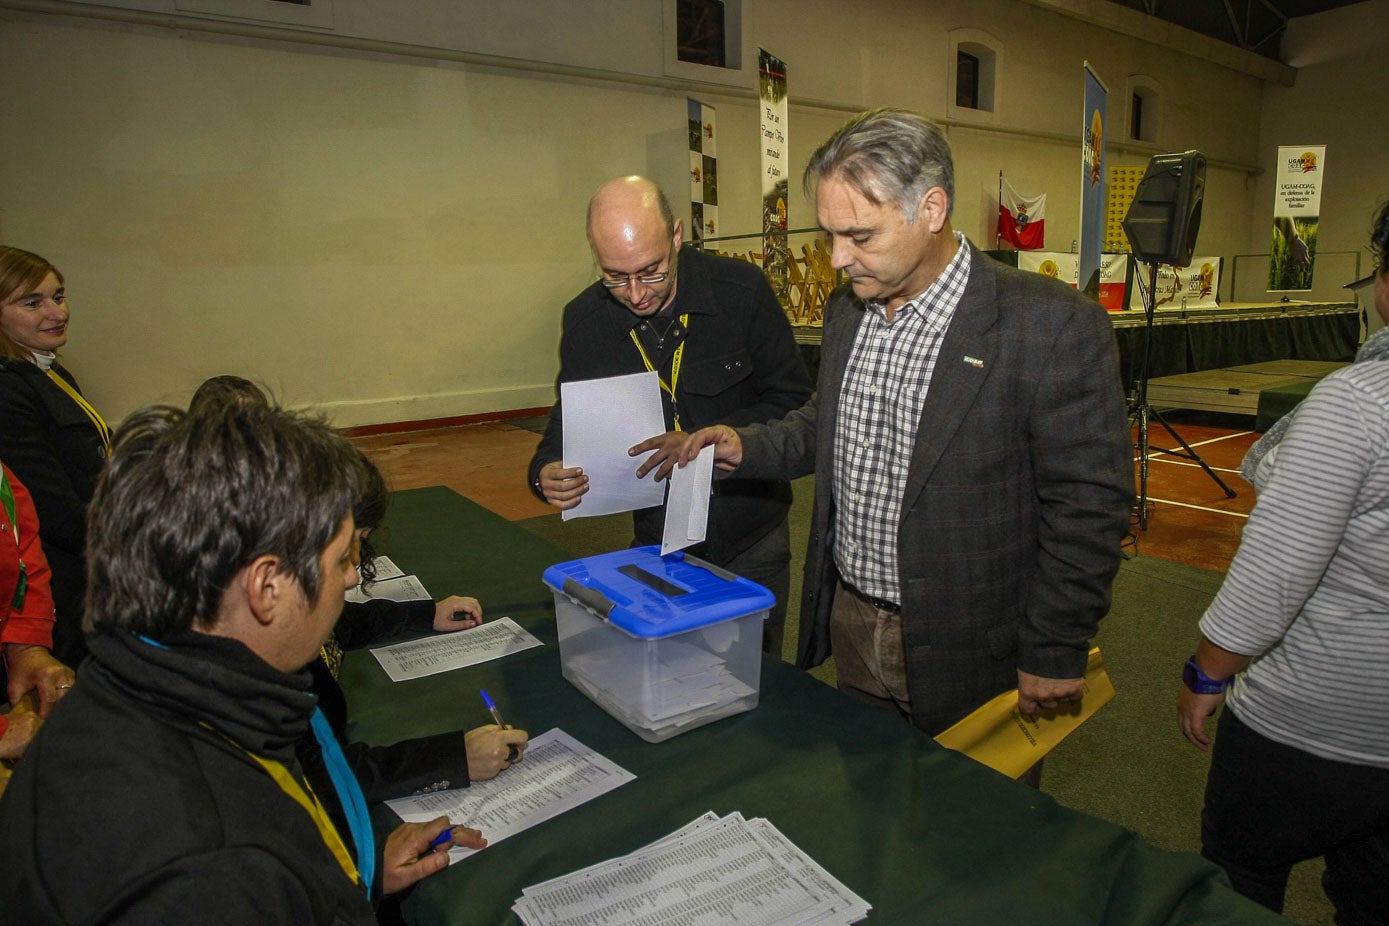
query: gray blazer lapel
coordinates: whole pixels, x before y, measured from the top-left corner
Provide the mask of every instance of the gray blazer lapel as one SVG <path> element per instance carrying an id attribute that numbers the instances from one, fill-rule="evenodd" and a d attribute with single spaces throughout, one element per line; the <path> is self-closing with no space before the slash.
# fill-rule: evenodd
<path id="1" fill-rule="evenodd" d="M 943 340 L 920 417 L 901 508 L 901 517 L 907 517 L 944 451 L 966 418 L 998 354 L 997 338 L 992 335 L 998 319 L 996 279 L 989 266 L 991 259 L 974 248 L 972 253 L 970 278 Z"/>

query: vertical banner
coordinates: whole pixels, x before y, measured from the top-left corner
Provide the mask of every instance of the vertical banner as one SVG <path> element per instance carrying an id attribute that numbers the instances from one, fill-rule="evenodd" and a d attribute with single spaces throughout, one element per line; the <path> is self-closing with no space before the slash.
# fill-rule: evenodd
<path id="1" fill-rule="evenodd" d="M 1299 146 L 1278 148 L 1268 286 L 1268 291 L 1304 291 L 1312 288 L 1314 266 L 1319 223 L 1321 190 L 1326 146 Z"/>
<path id="2" fill-rule="evenodd" d="M 759 83 L 761 107 L 761 151 L 763 211 L 763 265 L 773 289 L 784 306 L 788 304 L 788 266 L 790 258 L 787 238 L 788 218 L 789 143 L 787 134 L 786 65 L 780 60 L 759 47 Z"/>
<path id="3" fill-rule="evenodd" d="M 1107 96 L 1107 89 L 1088 64 L 1084 62 L 1084 99 L 1081 196 L 1078 267 L 1080 288 L 1093 298 L 1099 299 L 1099 277 L 1104 229 L 1104 127 Z"/>
<path id="4" fill-rule="evenodd" d="M 717 185 L 715 108 L 693 99 L 687 99 L 690 169 L 691 243 L 702 249 L 705 237 L 718 236 L 718 189 Z"/>

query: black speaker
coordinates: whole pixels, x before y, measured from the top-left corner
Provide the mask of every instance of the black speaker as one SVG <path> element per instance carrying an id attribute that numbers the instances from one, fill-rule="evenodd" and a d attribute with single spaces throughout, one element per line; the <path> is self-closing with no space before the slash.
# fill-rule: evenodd
<path id="1" fill-rule="evenodd" d="M 1143 262 L 1184 267 L 1191 261 L 1200 224 L 1205 181 L 1206 157 L 1198 151 L 1190 151 L 1152 156 L 1122 224 L 1135 256 Z"/>

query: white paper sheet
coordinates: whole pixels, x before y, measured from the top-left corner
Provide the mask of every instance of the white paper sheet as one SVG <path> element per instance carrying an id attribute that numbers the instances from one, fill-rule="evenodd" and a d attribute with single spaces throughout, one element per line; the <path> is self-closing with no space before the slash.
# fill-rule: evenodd
<path id="1" fill-rule="evenodd" d="M 372 561 L 375 567 L 375 576 L 377 581 L 382 581 L 403 576 L 406 574 L 388 557 L 383 555 L 375 557 Z"/>
<path id="2" fill-rule="evenodd" d="M 708 813 L 674 834 L 633 853 L 524 889 L 512 909 L 527 926 L 563 923 L 578 926 L 595 926 L 630 921 L 638 910 L 644 922 L 677 922 L 691 926 L 762 926 L 801 923 L 852 923 L 863 919 L 872 907 L 854 894 L 801 851 L 765 819 L 746 820 L 738 812 L 717 820 Z"/>
<path id="3" fill-rule="evenodd" d="M 710 445 L 703 448 L 697 457 L 684 467 L 675 466 L 670 477 L 666 503 L 661 556 L 703 541 L 706 536 L 710 493 L 714 461 L 714 446 Z"/>
<path id="4" fill-rule="evenodd" d="M 589 479 L 589 489 L 578 505 L 563 512 L 563 519 L 602 515 L 662 505 L 666 486 L 649 475 L 640 481 L 634 474 L 642 459 L 629 457 L 626 450 L 637 443 L 665 432 L 659 385 L 656 373 L 643 373 L 560 384 L 564 423 L 563 460 L 566 467 L 581 467 Z"/>
<path id="5" fill-rule="evenodd" d="M 508 616 L 468 629 L 373 649 L 372 653 L 391 679 L 396 682 L 418 678 L 477 664 L 542 645 L 541 641 L 521 627 Z"/>
<path id="6" fill-rule="evenodd" d="M 595 798 L 636 778 L 633 774 L 586 747 L 557 727 L 529 740 L 522 760 L 509 766 L 493 779 L 473 783 L 470 787 L 421 795 L 386 802 L 406 822 L 427 822 L 445 814 L 453 822 L 479 829 L 491 845 Z M 450 851 L 450 864 L 479 851 L 455 846 Z"/>
<path id="7" fill-rule="evenodd" d="M 375 581 L 365 591 L 360 583 L 345 592 L 345 600 L 360 603 L 376 599 L 387 599 L 397 601 L 426 600 L 432 598 L 417 576 L 403 576 Z"/>

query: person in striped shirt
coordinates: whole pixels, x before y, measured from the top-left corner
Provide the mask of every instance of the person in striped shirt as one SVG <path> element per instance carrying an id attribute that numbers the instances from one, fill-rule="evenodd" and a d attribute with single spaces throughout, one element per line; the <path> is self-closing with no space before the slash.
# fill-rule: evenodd
<path id="1" fill-rule="evenodd" d="M 1292 864 L 1324 855 L 1324 887 L 1341 923 L 1389 923 L 1389 359 L 1363 354 L 1358 361 L 1325 377 L 1299 406 L 1278 445 L 1276 459 L 1256 468 L 1259 496 L 1226 579 L 1201 621 L 1198 649 L 1185 666 L 1178 702 L 1179 727 L 1187 739 L 1204 750 L 1212 744 L 1206 721 L 1225 703 L 1217 728 L 1202 817 L 1202 854 L 1224 867 L 1238 891 L 1279 912 Z M 1389 202 L 1377 214 L 1370 245 L 1376 256 L 1375 300 L 1377 312 L 1389 322 Z"/>

